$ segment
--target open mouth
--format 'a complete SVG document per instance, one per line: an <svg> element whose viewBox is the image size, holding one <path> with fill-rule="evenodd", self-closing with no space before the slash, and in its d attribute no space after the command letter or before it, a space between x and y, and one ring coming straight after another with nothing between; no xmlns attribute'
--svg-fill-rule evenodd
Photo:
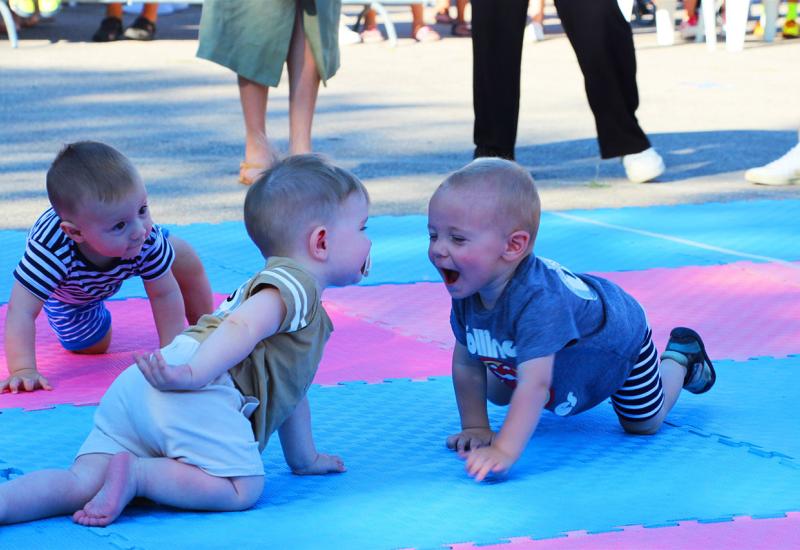
<svg viewBox="0 0 800 550"><path fill-rule="evenodd" d="M368 255L363 265L362 264L361 272L364 277L368 277L371 266L371 259L370 255Z"/></svg>
<svg viewBox="0 0 800 550"><path fill-rule="evenodd" d="M455 283L458 279L460 275L458 271L453 270L444 268L440 268L444 281L446 285L451 285Z"/></svg>

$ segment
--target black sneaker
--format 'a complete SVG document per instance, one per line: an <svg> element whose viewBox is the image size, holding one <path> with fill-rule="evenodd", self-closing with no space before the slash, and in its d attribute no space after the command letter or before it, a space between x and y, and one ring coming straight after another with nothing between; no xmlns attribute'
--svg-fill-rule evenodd
<svg viewBox="0 0 800 550"><path fill-rule="evenodd" d="M114 17L106 17L101 22L100 26L94 34L92 38L93 42L107 42L119 40L122 36L123 32L123 24L121 19Z"/></svg>
<svg viewBox="0 0 800 550"><path fill-rule="evenodd" d="M124 31L124 36L129 39L135 40L146 41L153 40L156 31L156 27L155 23L144 17L140 16L135 19L133 24Z"/></svg>
<svg viewBox="0 0 800 550"><path fill-rule="evenodd" d="M661 357L673 360L687 368L687 372L684 381L683 388L693 393L698 394L704 393L711 389L716 380L716 374L712 364L705 350L702 340L698 334L691 329L683 327L676 327L671 331L669 341L664 352Z"/></svg>

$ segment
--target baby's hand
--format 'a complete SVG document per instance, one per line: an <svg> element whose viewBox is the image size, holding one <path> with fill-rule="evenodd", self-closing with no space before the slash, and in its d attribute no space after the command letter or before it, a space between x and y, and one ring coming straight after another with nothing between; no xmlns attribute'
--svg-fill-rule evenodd
<svg viewBox="0 0 800 550"><path fill-rule="evenodd" d="M144 354L134 353L134 360L147 381L155 388L162 391L193 389L192 385L193 379L191 367L187 364L177 365L168 365L161 354L158 350L150 354Z"/></svg>
<svg viewBox="0 0 800 550"><path fill-rule="evenodd" d="M342 459L338 456L318 453L314 462L305 468L296 468L291 471L296 475L323 475L331 473L341 473L347 471Z"/></svg>
<svg viewBox="0 0 800 550"><path fill-rule="evenodd" d="M495 434L490 428L467 428L456 434L447 437L446 442L447 448L454 450L461 454L467 451L490 445Z"/></svg>
<svg viewBox="0 0 800 550"><path fill-rule="evenodd" d="M478 482L482 481L490 472L495 473L504 473L508 471L516 460L511 456L495 446L486 446L471 451L466 454L466 463L465 467L469 475L471 476Z"/></svg>
<svg viewBox="0 0 800 550"><path fill-rule="evenodd" d="M16 394L21 390L30 392L40 388L46 390L51 390L53 389L46 378L39 373L35 368L27 368L17 370L8 378L0 381L0 394L7 390Z"/></svg>

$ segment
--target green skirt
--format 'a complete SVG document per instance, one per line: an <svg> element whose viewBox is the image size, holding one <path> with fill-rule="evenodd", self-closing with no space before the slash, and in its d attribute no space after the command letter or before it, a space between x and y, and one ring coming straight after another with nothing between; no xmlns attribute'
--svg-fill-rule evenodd
<svg viewBox="0 0 800 550"><path fill-rule="evenodd" d="M303 28L312 50L318 72L323 83L335 74L339 66L338 29L342 0L205 0L200 23L198 57L223 65L241 76L266 86L277 87L289 50L296 10L299 6L303 13Z"/></svg>

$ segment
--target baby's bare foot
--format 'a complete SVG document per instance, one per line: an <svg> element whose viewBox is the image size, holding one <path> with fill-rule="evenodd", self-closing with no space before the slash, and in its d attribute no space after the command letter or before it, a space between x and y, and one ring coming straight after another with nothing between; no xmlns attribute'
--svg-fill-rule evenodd
<svg viewBox="0 0 800 550"><path fill-rule="evenodd" d="M125 507L135 495L136 489L136 481L133 470L136 459L131 453L123 452L113 456L109 463L104 483L99 491L84 507L73 514L73 521L86 526L106 526L113 522L121 513Z"/></svg>
<svg viewBox="0 0 800 550"><path fill-rule="evenodd" d="M329 455L320 453L312 464L305 468L293 469L293 473L297 475L323 475L331 473L341 473L347 471L343 461L339 456L333 455Z"/></svg>

